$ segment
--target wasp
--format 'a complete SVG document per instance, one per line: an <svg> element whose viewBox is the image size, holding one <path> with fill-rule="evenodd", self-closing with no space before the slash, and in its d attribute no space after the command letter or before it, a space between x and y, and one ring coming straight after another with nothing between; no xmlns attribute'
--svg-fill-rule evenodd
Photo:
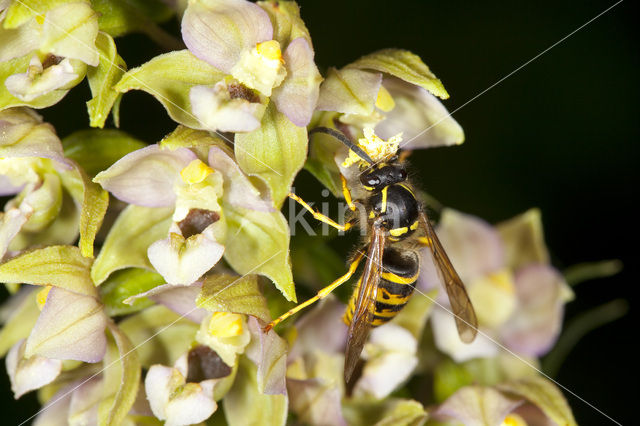
<svg viewBox="0 0 640 426"><path fill-rule="evenodd" d="M322 132L333 136L349 148L349 156L359 164L359 174L355 181L359 188L355 188L341 175L343 195L351 211L355 212L358 204L363 207L366 215L366 241L351 260L347 272L308 300L296 306L266 326L266 332L285 319L327 295L354 276L360 264L364 265L343 318L348 327L344 374L345 381L349 383L371 329L387 322L396 316L407 303L413 293L420 270L419 250L428 246L446 289L461 341L468 343L473 341L477 332L477 319L464 285L438 239L423 207L416 198L408 179L404 159L396 154L397 146L377 157L377 162L361 147L337 130L325 127L317 127L308 133ZM299 203L317 219L343 231L351 229L357 221L356 217L342 225L315 210L295 194L291 193L290 197ZM361 199L352 199L352 189L362 193ZM367 139L374 133L370 128L368 137L365 128ZM383 144L382 140L373 135Z"/></svg>

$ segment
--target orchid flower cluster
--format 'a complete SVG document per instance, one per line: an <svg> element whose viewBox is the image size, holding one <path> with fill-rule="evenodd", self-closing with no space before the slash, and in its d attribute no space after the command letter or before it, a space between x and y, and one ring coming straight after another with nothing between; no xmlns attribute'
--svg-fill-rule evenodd
<svg viewBox="0 0 640 426"><path fill-rule="evenodd" d="M0 193L6 200L0 216L0 279L11 296L1 310L0 348L16 399L34 390L43 406L33 424L187 424L283 425L289 421L312 425L529 424L576 424L570 409L555 383L538 373L539 357L550 351L560 333L564 306L573 295L562 274L550 264L537 209L495 226L453 209L443 209L437 233L467 287L478 316L481 331L472 345L459 341L438 274L427 251L423 256L423 271L411 303L391 322L374 330L364 350L362 372L350 389L342 380L346 328L341 319L345 305L332 295L276 331L262 328L297 299L290 256L318 262L307 248L290 254L290 229L281 209L297 173L304 167L337 196L341 195L341 174L346 175L347 149L326 134L307 135L309 130L320 125L338 129L353 139L381 137L408 149L462 144L465 134L438 99L449 97L441 82L414 53L397 49L381 50L321 74L316 65L311 37L293 1L191 0L187 2L52 0L0 0ZM177 128L152 145L115 128L103 129L110 113L117 128L122 95L131 90L145 90L162 104ZM54 106L86 77L93 96L87 103L90 127L61 139L36 110ZM128 71L114 39L134 31L143 33L169 50ZM174 17L181 19L181 43L159 25Z"/></svg>

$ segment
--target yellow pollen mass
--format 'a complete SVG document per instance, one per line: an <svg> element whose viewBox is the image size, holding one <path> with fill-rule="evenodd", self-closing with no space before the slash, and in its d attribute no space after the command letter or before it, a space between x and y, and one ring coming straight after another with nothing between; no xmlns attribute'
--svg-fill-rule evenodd
<svg viewBox="0 0 640 426"><path fill-rule="evenodd" d="M213 173L213 169L200 160L199 159L195 159L188 164L180 173L180 175L183 181L188 184L193 184L202 182L208 176Z"/></svg>
<svg viewBox="0 0 640 426"><path fill-rule="evenodd" d="M527 426L527 424L525 420L519 415L514 413L510 413L512 414L507 415L505 419L503 421L501 425L502 426Z"/></svg>
<svg viewBox="0 0 640 426"><path fill-rule="evenodd" d="M37 293L36 298L36 302L38 306L39 309L42 310L45 304L50 290L51 290L52 286L48 285L43 288Z"/></svg>
<svg viewBox="0 0 640 426"><path fill-rule="evenodd" d="M391 111L395 106L395 102L390 94L384 86L381 86L379 90L375 104L376 107L385 112Z"/></svg>
<svg viewBox="0 0 640 426"><path fill-rule="evenodd" d="M243 330L243 320L241 315L227 312L214 312L210 321L208 329L209 334L216 337L233 337L242 334Z"/></svg>
<svg viewBox="0 0 640 426"><path fill-rule="evenodd" d="M282 56L279 42L275 40L271 40L263 42L257 44L256 48L259 54L264 57L271 60L282 60Z"/></svg>
<svg viewBox="0 0 640 426"><path fill-rule="evenodd" d="M508 270L504 269L500 271L490 274L489 278L494 285L504 291L510 294L513 294L515 290L513 280L512 274Z"/></svg>
<svg viewBox="0 0 640 426"><path fill-rule="evenodd" d="M35 18L36 21L39 25L43 25L45 21L45 15L41 14L40 15L36 15Z"/></svg>
<svg viewBox="0 0 640 426"><path fill-rule="evenodd" d="M379 162L387 159L395 154L399 148L399 144L402 140L402 132L390 138L386 142L375 134L373 128L366 127L363 131L365 137L358 140L358 145L375 162ZM354 164L359 163L363 165L367 164L365 160L360 158L356 153L350 150L349 155L342 164L344 167L348 167Z"/></svg>

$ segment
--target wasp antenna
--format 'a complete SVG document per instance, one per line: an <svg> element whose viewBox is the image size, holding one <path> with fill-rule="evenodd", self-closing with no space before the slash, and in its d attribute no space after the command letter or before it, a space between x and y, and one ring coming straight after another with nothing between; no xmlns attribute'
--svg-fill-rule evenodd
<svg viewBox="0 0 640 426"><path fill-rule="evenodd" d="M324 133L332 136L340 141L352 151L358 155L362 159L373 166L374 162L365 151L348 138L341 132L337 130L331 128L325 127L316 127L308 132L309 137L314 133Z"/></svg>

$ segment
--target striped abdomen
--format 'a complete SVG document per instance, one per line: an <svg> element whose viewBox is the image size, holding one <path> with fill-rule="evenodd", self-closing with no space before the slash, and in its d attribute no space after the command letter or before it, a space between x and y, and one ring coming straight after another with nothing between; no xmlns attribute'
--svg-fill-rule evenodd
<svg viewBox="0 0 640 426"><path fill-rule="evenodd" d="M416 253L411 251L404 252L391 248L386 248L383 258L383 267L376 297L375 312L372 326L375 327L383 324L395 317L408 301L414 290L419 271L419 259ZM351 297L343 319L346 324L350 324L355 307L356 300L362 280L362 275L358 280L356 289Z"/></svg>

